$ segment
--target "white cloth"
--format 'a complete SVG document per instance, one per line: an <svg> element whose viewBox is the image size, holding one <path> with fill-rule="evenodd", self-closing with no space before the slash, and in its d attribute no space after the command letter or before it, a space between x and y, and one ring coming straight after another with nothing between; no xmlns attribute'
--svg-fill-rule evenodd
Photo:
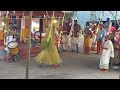
<svg viewBox="0 0 120 90"><path fill-rule="evenodd" d="M106 33L106 35L109 35L112 24L111 20L110 22L106 22L105 25L106 29L105 27Z"/></svg>
<svg viewBox="0 0 120 90"><path fill-rule="evenodd" d="M102 32L100 29L98 30L97 39L96 38L97 42L101 37L102 39L102 41L103 45L104 45L106 33L106 31L103 27Z"/></svg>
<svg viewBox="0 0 120 90"><path fill-rule="evenodd" d="M80 46L78 42L78 37L72 37L71 42L72 51L73 50L77 50L77 49L76 45L78 44L78 48Z"/></svg>
<svg viewBox="0 0 120 90"><path fill-rule="evenodd" d="M63 50L66 50L67 48L68 41L69 39L69 35L62 35L62 40L63 46Z"/></svg>
<svg viewBox="0 0 120 90"><path fill-rule="evenodd" d="M24 15L21 21L21 30L24 29L25 29L25 17Z"/></svg>
<svg viewBox="0 0 120 90"><path fill-rule="evenodd" d="M6 41L6 45L7 47L8 43L12 41L16 41L16 38L13 38L13 35L9 36L7 36Z"/></svg>
<svg viewBox="0 0 120 90"><path fill-rule="evenodd" d="M36 32L35 35L35 39L40 39L38 37L40 36L40 32Z"/></svg>
<svg viewBox="0 0 120 90"><path fill-rule="evenodd" d="M104 47L109 49L107 50L103 49L100 60L99 68L102 69L109 69L109 65L110 57L114 58L114 49L112 41L109 40L105 42Z"/></svg>

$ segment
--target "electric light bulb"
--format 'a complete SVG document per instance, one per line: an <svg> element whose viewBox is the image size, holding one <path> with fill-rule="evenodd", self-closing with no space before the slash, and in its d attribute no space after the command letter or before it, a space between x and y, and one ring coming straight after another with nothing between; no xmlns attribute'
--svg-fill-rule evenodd
<svg viewBox="0 0 120 90"><path fill-rule="evenodd" d="M9 11L6 12L9 13Z"/></svg>
<svg viewBox="0 0 120 90"><path fill-rule="evenodd" d="M74 19L77 20L77 17Z"/></svg>
<svg viewBox="0 0 120 90"><path fill-rule="evenodd" d="M3 27L5 25L3 21L2 24Z"/></svg>
<svg viewBox="0 0 120 90"><path fill-rule="evenodd" d="M44 17L45 19L45 14Z"/></svg>
<svg viewBox="0 0 120 90"><path fill-rule="evenodd" d="M59 21L55 20L52 22L56 23Z"/></svg>

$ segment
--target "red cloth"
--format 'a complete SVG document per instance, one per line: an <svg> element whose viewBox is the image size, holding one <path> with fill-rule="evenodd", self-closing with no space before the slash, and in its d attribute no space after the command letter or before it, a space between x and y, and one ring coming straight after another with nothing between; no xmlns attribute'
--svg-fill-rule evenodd
<svg viewBox="0 0 120 90"><path fill-rule="evenodd" d="M102 40L98 40L100 41L97 41L97 53L102 53Z"/></svg>
<svg viewBox="0 0 120 90"><path fill-rule="evenodd" d="M118 41L119 47L120 45L120 39L119 37Z"/></svg>
<svg viewBox="0 0 120 90"><path fill-rule="evenodd" d="M90 54L90 47L84 47L84 50L85 54Z"/></svg>
<svg viewBox="0 0 120 90"><path fill-rule="evenodd" d="M111 26L110 33L111 35L115 29L115 27Z"/></svg>

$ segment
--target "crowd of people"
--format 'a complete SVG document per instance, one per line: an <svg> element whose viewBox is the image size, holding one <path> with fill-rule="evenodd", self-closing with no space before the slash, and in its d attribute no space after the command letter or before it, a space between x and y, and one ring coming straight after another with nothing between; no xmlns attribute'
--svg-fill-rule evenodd
<svg viewBox="0 0 120 90"><path fill-rule="evenodd" d="M112 27L112 23L110 19L111 18L107 18L107 20L104 24L101 19L100 21L96 23L94 22L90 22L89 24L84 31L83 36L84 34L84 54L90 55L91 50L95 50L96 52L96 54L101 55L100 60L99 68L104 71L108 70L110 66L111 61L113 63L111 64L113 68L119 68L120 66L120 28L116 29L113 25ZM75 22L74 25L74 29L73 29L71 37L72 37L71 42L71 47L72 51L80 52L79 51L77 39L78 41L79 37L78 39L79 35L79 31L81 30L83 31L81 27L77 22L77 20L73 21ZM68 37L72 26L70 21L70 18L66 24L65 22L65 25L63 29L64 30L62 31L67 33L63 33L63 50L66 50L66 47L68 43L68 38L70 37ZM91 46L91 44L93 45L95 46ZM73 37L74 35L74 39Z"/></svg>
<svg viewBox="0 0 120 90"><path fill-rule="evenodd" d="M99 69L103 71L108 71L110 67L115 68L120 68L120 26L118 29L113 26L111 21L109 17L104 24L101 19L97 22L89 22L89 23L88 27L87 25L84 31L80 24L79 25L77 20L73 20L70 18L65 22L64 22L62 27L62 24L58 25L58 23L54 23L54 15L53 17L50 24L46 29L46 35L42 38L41 42L40 47L42 51L34 58L40 65L41 66L45 64L50 65L54 67L59 67L62 62L62 61L59 55L59 50L66 51L68 50L68 46L70 46L71 52L79 53L80 49L80 45L79 44L81 39L80 36L83 35L84 37L83 47L84 49L84 54L89 55L90 55L93 50L97 53L96 54L100 55ZM9 36L9 40L12 40L10 38ZM10 41L7 43L12 42ZM0 50L2 50L1 48ZM1 58L3 58L2 56Z"/></svg>
<svg viewBox="0 0 120 90"><path fill-rule="evenodd" d="M68 43L71 47L71 51L74 52L79 53L79 46L78 44L80 39L82 39L78 37L81 35L85 36L84 37L84 54L89 55L91 54L91 51L93 47L95 51L96 49L96 54L101 55L100 58L99 69L103 71L107 71L111 65L113 65L111 66L115 68L120 67L120 28L116 29L116 28L112 26L112 22L111 22L110 18L107 18L107 20L104 24L101 19L100 21L96 23L94 22L90 22L88 26L87 26L85 30L82 30L82 27L79 25L77 20L74 20L74 24L72 20L72 19L69 18L67 22L63 24L62 31L61 29L62 33L61 37L58 37L61 39L62 51L67 51ZM41 45L42 47L42 51L35 59L38 63L43 65L44 64L52 65L56 67L57 67L62 63L62 59L61 61L57 48L58 50L58 47L55 47L54 41L56 41L55 38L55 29L56 31L55 26L52 22L49 28L49 31L48 31L46 36L42 39ZM111 63L113 64L110 65L110 63ZM90 46L93 45L95 46ZM50 39L47 39L48 38ZM42 45L43 44L45 45Z"/></svg>

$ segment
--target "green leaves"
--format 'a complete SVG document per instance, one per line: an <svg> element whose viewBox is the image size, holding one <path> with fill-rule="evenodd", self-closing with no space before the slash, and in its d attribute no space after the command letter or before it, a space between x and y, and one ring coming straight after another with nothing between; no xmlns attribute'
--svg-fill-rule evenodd
<svg viewBox="0 0 120 90"><path fill-rule="evenodd" d="M9 18L8 17L4 17L3 20L4 23L7 24L9 20Z"/></svg>

